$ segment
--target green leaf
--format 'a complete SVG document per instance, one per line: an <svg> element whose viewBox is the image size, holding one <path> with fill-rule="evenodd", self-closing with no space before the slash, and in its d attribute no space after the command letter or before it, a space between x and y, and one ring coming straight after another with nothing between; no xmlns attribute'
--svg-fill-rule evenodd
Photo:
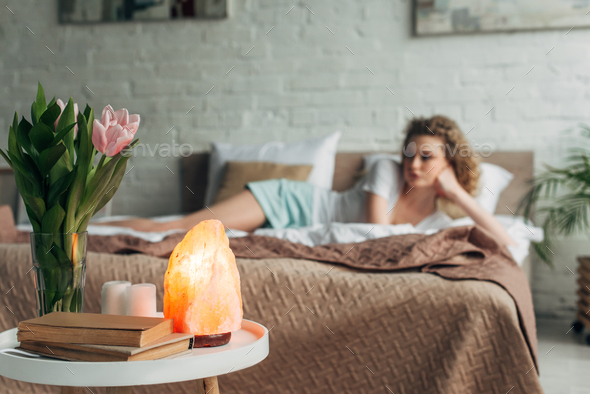
<svg viewBox="0 0 590 394"><path fill-rule="evenodd" d="M49 185L52 186L57 180L62 178L68 174L68 173L72 172L74 168L71 163L68 151L66 150L63 155L49 172Z"/></svg>
<svg viewBox="0 0 590 394"><path fill-rule="evenodd" d="M61 109L58 104L54 104L50 106L49 106L41 116L40 118L40 122L50 127L53 132L54 127L55 127L54 123L58 118L61 113Z"/></svg>
<svg viewBox="0 0 590 394"><path fill-rule="evenodd" d="M57 126L56 131L59 134L60 131L72 124L77 122L76 121L74 109L74 103L72 98L70 98L67 104L62 113ZM65 146L69 153L72 166L74 163L74 139L73 132L68 132L63 137L63 141Z"/></svg>
<svg viewBox="0 0 590 394"><path fill-rule="evenodd" d="M97 166L98 167L93 167L88 173L86 180L86 188L88 185L92 180L93 179L96 172L99 167Z"/></svg>
<svg viewBox="0 0 590 394"><path fill-rule="evenodd" d="M96 211L94 207L93 209L86 214L78 226L79 232L86 231L88 225L90 220L94 215Z"/></svg>
<svg viewBox="0 0 590 394"><path fill-rule="evenodd" d="M13 129L11 125L9 128L8 143L8 147L7 152L11 152L14 155L19 158L21 158L21 153L22 151L16 140L16 134Z"/></svg>
<svg viewBox="0 0 590 394"><path fill-rule="evenodd" d="M47 176L51 170L62 156L66 150L66 147L62 144L60 144L47 149L42 152L39 158L40 170L43 177Z"/></svg>
<svg viewBox="0 0 590 394"><path fill-rule="evenodd" d="M45 233L58 233L62 223L65 217L65 212L63 208L58 204L56 204L44 214L41 224L42 232Z"/></svg>
<svg viewBox="0 0 590 394"><path fill-rule="evenodd" d="M96 206L94 212L97 212L101 209L111 200L118 189L122 180L124 176L127 163L129 157L123 157L118 163L114 172L106 188L106 192L99 202Z"/></svg>
<svg viewBox="0 0 590 394"><path fill-rule="evenodd" d="M113 186L110 182L117 167L121 159L126 160L119 153L100 169L97 172L87 188L86 192L83 197L76 215L76 224L78 231L84 231L88 222L95 212L97 207L102 201L104 197L112 192L111 187Z"/></svg>
<svg viewBox="0 0 590 394"><path fill-rule="evenodd" d="M79 156L83 159L82 163L83 167L86 171L90 163L92 163L94 157L91 154L90 146L92 146L91 137L89 134L89 130L87 120L83 114L79 114L77 119L79 128L78 130L79 148Z"/></svg>
<svg viewBox="0 0 590 394"><path fill-rule="evenodd" d="M42 177L37 165L33 160L28 154L23 152L22 157L22 162L26 167L29 171L29 172L33 177L39 181L41 181Z"/></svg>
<svg viewBox="0 0 590 394"><path fill-rule="evenodd" d="M0 154L9 165L12 169L13 167L13 165L11 160L10 159L3 150L0 149Z"/></svg>
<svg viewBox="0 0 590 394"><path fill-rule="evenodd" d="M92 139L93 131L94 113L91 107L87 115L84 116L87 120L87 136L86 140L87 144L87 152L92 159L88 161L88 171L90 171L92 167L93 158L94 158L97 152L93 144Z"/></svg>
<svg viewBox="0 0 590 394"><path fill-rule="evenodd" d="M37 103L41 105L46 106L46 100L44 90L40 82L38 82L38 90L36 100Z"/></svg>
<svg viewBox="0 0 590 394"><path fill-rule="evenodd" d="M51 128L45 124L39 121L29 132L29 137L31 142L35 148L38 152L42 152L50 146L54 139L54 134Z"/></svg>
<svg viewBox="0 0 590 394"><path fill-rule="evenodd" d="M59 196L60 196L65 192L72 182L74 178L74 171L68 173L64 176L56 181L49 189L48 193L47 200L50 206L54 204Z"/></svg>
<svg viewBox="0 0 590 394"><path fill-rule="evenodd" d="M46 245L45 239L43 239L43 243L37 240L35 244L35 258L40 264L42 269L54 269L59 267L58 263L54 255L50 252L54 244L51 242L52 245ZM47 278L44 278L46 286L47 288ZM53 286L49 286L54 290Z"/></svg>
<svg viewBox="0 0 590 394"><path fill-rule="evenodd" d="M15 111L15 113L12 126L9 127L8 144L8 151L9 151L18 158L22 160L22 149L19 144L17 140L18 122L18 115Z"/></svg>
<svg viewBox="0 0 590 394"><path fill-rule="evenodd" d="M66 135L68 133L75 127L76 123L67 126L58 133L57 133L53 139L53 141L51 144L51 146L57 145Z"/></svg>
<svg viewBox="0 0 590 394"><path fill-rule="evenodd" d="M75 174L74 179L68 193L66 208L66 218L64 230L67 232L77 232L77 228L75 228L76 220L76 211L85 186L86 174L80 166L76 166L74 170Z"/></svg>
<svg viewBox="0 0 590 394"><path fill-rule="evenodd" d="M54 300L56 302L62 299L62 303L65 303L66 301L64 296L69 292L68 288L71 282L72 278L72 270L68 268L69 269L64 269L62 265L59 270L60 272L60 283L58 287L58 291L55 295ZM65 308L70 309L65 305L61 305Z"/></svg>
<svg viewBox="0 0 590 394"><path fill-rule="evenodd" d="M31 223L33 228L33 232L37 233L41 233L41 227L39 223L39 222L34 219L29 215L29 219Z"/></svg>
<svg viewBox="0 0 590 394"><path fill-rule="evenodd" d="M16 137L18 142L28 154L35 158L38 157L38 153L31 143L29 137L29 133L33 126L23 117L19 123Z"/></svg>
<svg viewBox="0 0 590 394"><path fill-rule="evenodd" d="M18 171L15 171L14 174L15 181L20 194L24 197L26 196L33 197L42 197L43 195L42 185L41 182L35 181L31 181Z"/></svg>
<svg viewBox="0 0 590 394"><path fill-rule="evenodd" d="M42 219L46 211L45 203L43 199L39 197L35 197L23 196L23 200L24 200L28 215L36 220L40 223L42 222Z"/></svg>
<svg viewBox="0 0 590 394"><path fill-rule="evenodd" d="M93 111L91 107L88 106L88 103L85 108L83 113L86 119L90 119L91 110L92 111Z"/></svg>
<svg viewBox="0 0 590 394"><path fill-rule="evenodd" d="M81 217L80 215L86 215L87 211L94 205L98 203L99 201L107 191L106 187L112 176L121 157L120 155L116 155L106 164L96 172L94 177L87 187L82 200L78 209L76 222L78 222Z"/></svg>
<svg viewBox="0 0 590 394"><path fill-rule="evenodd" d="M118 189L123 178L125 174L125 170L127 165L127 162L131 156L123 156L120 154L108 159L104 161L108 163L112 159L118 160L116 167L107 185L104 189L105 194L101 197L99 196L98 202L94 208L94 212L98 212L103 207L111 200ZM140 141L137 139L132 141L129 147L132 148ZM101 160L105 158L104 155Z"/></svg>
<svg viewBox="0 0 590 394"><path fill-rule="evenodd" d="M78 232L80 228L76 227L81 223L78 220L77 213L80 209L81 203L84 193L88 171L94 158L93 151L89 149L92 145L88 135L88 124L86 118L83 114L78 114L78 136L79 144L78 161L75 170L76 174L68 193L66 209L66 221L65 225L67 229L72 228L72 232ZM86 209L90 208L89 205Z"/></svg>
<svg viewBox="0 0 590 394"><path fill-rule="evenodd" d="M33 124L34 125L38 123L40 117L47 108L47 106L44 91L42 85L38 82L38 90L36 100L31 107L31 116Z"/></svg>
<svg viewBox="0 0 590 394"><path fill-rule="evenodd" d="M54 238L55 243L50 246L43 245L47 250L38 249L37 254L44 252L45 254L43 267L47 272L51 279L51 284L54 295L51 300L50 307L61 300L64 311L68 311L70 301L66 299L68 294L75 290L71 288L72 282L73 272L71 259L62 248L62 238Z"/></svg>
<svg viewBox="0 0 590 394"><path fill-rule="evenodd" d="M39 263L43 277L45 298L46 306L43 306L44 309L52 310L55 303L61 297L57 295L61 282L61 269L57 260L51 252L54 245L48 246L39 241L36 241L35 246L35 258Z"/></svg>
<svg viewBox="0 0 590 394"><path fill-rule="evenodd" d="M58 239L55 239L54 247L52 248L52 252L56 258L60 266L64 267L68 267L72 265L72 263L70 259L63 249L64 238L71 238L71 235L65 235L61 232Z"/></svg>
<svg viewBox="0 0 590 394"><path fill-rule="evenodd" d="M52 254L53 253L62 269L68 269L72 266L72 262L65 251L59 246L57 245L56 244L52 250ZM65 236L71 238L70 234Z"/></svg>
<svg viewBox="0 0 590 394"><path fill-rule="evenodd" d="M15 110L15 114L14 114L12 127L15 133L17 132L19 124L18 119L18 114ZM15 135L16 137L16 134Z"/></svg>
<svg viewBox="0 0 590 394"><path fill-rule="evenodd" d="M33 182L39 182L40 184L40 179L36 178L29 170L26 165L9 152L7 152L10 159L11 159L13 168L16 176L17 173L27 179L28 181Z"/></svg>
<svg viewBox="0 0 590 394"><path fill-rule="evenodd" d="M39 168L31 156L30 157L27 153L23 152L22 157L23 158L22 163L28 168L30 173L35 177L35 179L41 180L41 173L39 172Z"/></svg>

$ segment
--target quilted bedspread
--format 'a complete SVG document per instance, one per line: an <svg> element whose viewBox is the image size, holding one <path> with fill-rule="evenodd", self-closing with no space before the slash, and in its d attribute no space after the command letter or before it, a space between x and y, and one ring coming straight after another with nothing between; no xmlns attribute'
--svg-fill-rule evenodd
<svg viewBox="0 0 590 394"><path fill-rule="evenodd" d="M435 274L409 269L398 272L363 271L342 265L297 258L272 257L259 259L237 258L241 278L245 318L262 323L270 330L270 356L256 366L219 376L221 393L504 393L542 393L532 353L522 329L518 309L513 297L501 286L488 280L449 280ZM158 286L159 304L161 309L162 283L168 260L143 254L122 255L88 252L85 312L100 312L100 287L108 280L125 280L154 283ZM35 299L30 274L30 249L28 244L0 244L0 287L6 307L0 313L0 330L16 327L18 321L35 316ZM36 393L59 392L59 388L23 383L0 377L0 391L8 393ZM195 391L192 381L167 385L135 387L133 393L191 393ZM256 254L262 251L250 247ZM92 392L104 392L91 387Z"/></svg>

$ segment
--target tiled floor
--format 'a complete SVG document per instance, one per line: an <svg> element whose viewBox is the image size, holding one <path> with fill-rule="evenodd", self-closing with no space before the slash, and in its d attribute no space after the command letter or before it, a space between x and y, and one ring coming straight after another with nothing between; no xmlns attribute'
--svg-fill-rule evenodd
<svg viewBox="0 0 590 394"><path fill-rule="evenodd" d="M571 329L571 321L547 320L538 319L537 323L539 351L540 380L546 394L590 394L590 345L586 345L585 338L590 333L587 329L583 334L577 334Z"/></svg>

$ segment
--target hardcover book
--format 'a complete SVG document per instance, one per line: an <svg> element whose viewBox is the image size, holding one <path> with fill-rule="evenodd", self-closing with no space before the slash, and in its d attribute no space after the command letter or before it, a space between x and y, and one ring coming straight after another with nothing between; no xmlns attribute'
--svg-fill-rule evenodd
<svg viewBox="0 0 590 394"><path fill-rule="evenodd" d="M26 341L60 343L142 347L167 335L173 333L173 319L145 317L82 313L54 312L37 318L21 321L18 326L17 338L19 342Z"/></svg>
<svg viewBox="0 0 590 394"><path fill-rule="evenodd" d="M25 350L50 357L73 361L92 361L96 362L111 361L133 361L152 360L165 358L173 356L178 356L187 353L192 349L194 337L192 334L187 334L173 333L141 347L117 346L61 343L29 341L22 341L19 347Z"/></svg>

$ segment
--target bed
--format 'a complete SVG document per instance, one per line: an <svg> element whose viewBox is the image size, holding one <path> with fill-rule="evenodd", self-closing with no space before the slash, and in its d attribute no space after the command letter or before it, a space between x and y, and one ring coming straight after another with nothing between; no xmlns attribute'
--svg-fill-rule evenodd
<svg viewBox="0 0 590 394"><path fill-rule="evenodd" d="M329 393L349 392L362 393L498 393L515 392L542 393L535 364L536 334L529 331L529 338L523 334L523 320L514 297L499 284L486 280L452 280L411 268L391 273L355 269L344 265L293 257L247 258L241 253L237 261L241 276L245 318L260 322L271 329L269 358L252 368L218 377L221 389L224 393ZM107 280L126 280L157 283L159 296L163 294L162 281L168 259L142 254L111 254L90 252L88 256L86 298L86 311L99 312L100 287ZM30 256L28 244L0 244L0 275L8 280L0 281L0 291L7 293L5 301L15 315L5 311L0 315L0 330L14 327L18 321L34 315L34 295L30 286L19 286L27 278ZM524 181L532 176L532 154L528 152L506 152L493 154L490 159L514 173L515 179L501 196L497 213L513 207L526 188ZM362 166L362 153L339 153L336 158L334 189L343 190L351 185L353 173ZM194 155L183 161L183 183L195 191L206 181L206 155ZM21 383L1 378L7 392L57 392L56 388ZM165 386L147 386L135 389L136 393L169 391L182 393L195 391L189 382ZM183 209L191 212L202 203L202 195L184 195ZM530 273L529 258L521 262L522 269ZM519 283L530 293L525 278Z"/></svg>
<svg viewBox="0 0 590 394"><path fill-rule="evenodd" d="M528 182L533 176L533 151L518 151L516 152L495 152L487 158L482 158L482 162L494 164L504 168L514 175L514 179L500 195L495 213L497 215L501 215L501 219L507 216L513 216L521 198L528 190ZM204 207L205 195L204 191L207 187L208 181L209 159L209 152L194 154L182 159L182 184L189 187L182 187L182 212L193 212ZM332 189L339 191L347 190L354 185L355 179L354 175L359 173L363 169L364 157L375 154L377 152L338 152L335 157L335 165ZM532 277L531 262L530 258L526 252L520 252L521 257L519 264L526 274L530 284ZM378 152L387 155L396 153L392 152ZM509 221L505 221L506 225L510 225ZM270 234L261 231L260 234Z"/></svg>

